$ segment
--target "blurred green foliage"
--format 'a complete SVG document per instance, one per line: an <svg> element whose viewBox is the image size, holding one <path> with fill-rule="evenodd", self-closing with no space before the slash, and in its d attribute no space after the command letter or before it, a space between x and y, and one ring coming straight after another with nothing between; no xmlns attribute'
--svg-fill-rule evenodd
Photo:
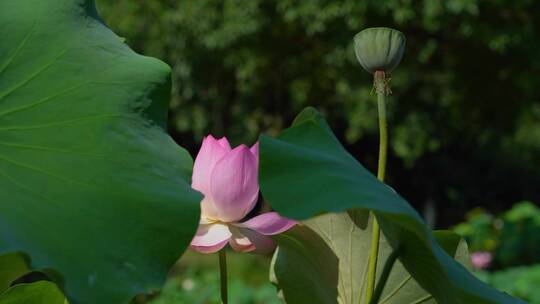
<svg viewBox="0 0 540 304"><path fill-rule="evenodd" d="M495 272L486 272L484 271L476 273L478 277L498 289L520 298L531 304L540 304L540 290L538 287L540 284L540 264L527 267L515 267Z"/></svg>
<svg viewBox="0 0 540 304"><path fill-rule="evenodd" d="M274 134L287 125L302 108L308 105L316 106L324 113L337 134L369 169L375 169L377 148L377 111L374 97L370 95L372 79L356 62L352 46L353 35L369 26L387 26L397 28L407 36L407 45L403 61L393 74L391 86L394 93L389 103L391 147L388 181L419 208L432 201L443 216L438 219L438 227L453 223L472 207L489 202L491 210L503 210L511 202L523 199L540 201L540 76L540 2L535 0L425 0L411 1L325 0L303 1L279 0L98 0L98 6L105 21L137 51L160 58L173 67L173 84L169 131L178 142L194 152L204 134L228 135L235 143L255 141L259 132Z"/></svg>
<svg viewBox="0 0 540 304"><path fill-rule="evenodd" d="M144 303L153 304L209 304L220 303L220 284L218 262L218 254L203 255L189 250L173 269L169 280L161 292L150 297L141 297L133 304L140 304ZM276 289L268 280L270 261L270 257L228 251L229 302L237 304L279 304L283 302L278 298Z"/></svg>
<svg viewBox="0 0 540 304"><path fill-rule="evenodd" d="M510 210L498 216L494 216L481 209L477 209L470 212L467 217L467 221L454 227L454 231L463 236L468 241L470 252L479 251L490 251L493 255L492 269L496 269L540 263L540 209L530 202L522 202L517 204Z"/></svg>
<svg viewBox="0 0 540 304"><path fill-rule="evenodd" d="M468 213L466 222L454 226L454 231L463 236L468 241L470 252L485 251L492 253L493 259L488 270L474 272L479 278L496 288L527 301L532 304L540 304L540 256L540 209L531 202L524 201L516 204L512 209L498 215L493 215L480 208L475 209Z"/></svg>

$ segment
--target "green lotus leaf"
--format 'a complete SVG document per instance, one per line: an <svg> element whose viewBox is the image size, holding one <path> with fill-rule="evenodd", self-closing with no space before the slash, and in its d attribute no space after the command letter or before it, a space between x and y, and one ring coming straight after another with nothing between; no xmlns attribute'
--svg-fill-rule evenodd
<svg viewBox="0 0 540 304"><path fill-rule="evenodd" d="M311 219L287 232L276 237L279 246L274 256L271 271L271 279L278 287L286 303L319 303L323 304L338 303L365 303L365 293L367 281L367 273L371 241L371 222L361 213L330 213ZM383 304L436 303L432 296L419 285L398 260L391 271L379 302ZM469 265L469 257L466 243L455 234L447 231L436 232L437 241L453 256L463 265ZM378 282L386 260L393 250L384 237L380 241L377 274Z"/></svg>
<svg viewBox="0 0 540 304"><path fill-rule="evenodd" d="M198 224L200 195L190 189L189 180L192 161L188 153L177 145L165 132L170 85L170 68L161 61L134 53L98 17L92 0L19 0L0 2L0 252L23 251L31 255L35 269L52 268L64 275L66 292L72 303L127 303L132 296L161 286L170 267L188 246Z"/></svg>
<svg viewBox="0 0 540 304"><path fill-rule="evenodd" d="M432 295L438 303L523 303L490 287L476 278L465 268L444 251L416 211L390 187L380 182L346 151L336 138L326 123L314 108L308 108L299 115L291 127L283 132L277 139L262 135L260 142L260 184L263 195L274 209L285 216L299 220L304 220L326 212L340 212L356 208L374 211L387 242L393 249L400 247L400 262L422 288Z"/></svg>

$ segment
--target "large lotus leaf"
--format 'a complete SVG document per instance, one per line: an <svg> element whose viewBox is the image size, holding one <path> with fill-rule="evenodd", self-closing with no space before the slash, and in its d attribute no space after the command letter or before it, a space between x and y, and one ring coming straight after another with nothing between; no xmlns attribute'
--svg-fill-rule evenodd
<svg viewBox="0 0 540 304"><path fill-rule="evenodd" d="M19 0L0 2L0 252L21 250L31 255L36 269L54 268L64 275L66 291L73 303L126 303L133 295L161 285L170 267L187 247L198 223L200 194L191 190L188 181L192 161L188 153L176 145L164 131L170 84L170 68L158 60L136 54L102 23L91 0Z"/></svg>
<svg viewBox="0 0 540 304"><path fill-rule="evenodd" d="M0 304L68 304L68 302L61 291L54 283L47 281L38 281L38 282L26 284L19 284L12 287L0 295Z"/></svg>
<svg viewBox="0 0 540 304"><path fill-rule="evenodd" d="M274 256L271 271L271 278L276 283L286 303L356 304L365 302L366 281L371 241L371 220L368 224L367 217L354 213L339 213L323 215L306 221L291 230L276 237L279 247ZM398 260L391 271L380 300L380 304L436 303L430 294L420 287ZM452 232L436 232L437 240L449 253L466 266L469 262L469 258L466 243ZM383 236L380 243L377 276L377 282L386 261L393 249Z"/></svg>
<svg viewBox="0 0 540 304"><path fill-rule="evenodd" d="M353 208L357 208L374 211L386 238L392 248L401 247L400 261L413 278L440 303L520 303L520 301L494 289L477 279L443 250L416 211L391 188L380 182L344 149L316 110L310 107L301 113L290 128L286 130L277 138L261 136L260 180L262 193L272 206L283 215L300 220L304 220L325 212L338 212Z"/></svg>
<svg viewBox="0 0 540 304"><path fill-rule="evenodd" d="M31 270L29 257L22 253L18 252L9 252L11 253L0 254L0 293L1 293L10 287L13 281L29 272Z"/></svg>

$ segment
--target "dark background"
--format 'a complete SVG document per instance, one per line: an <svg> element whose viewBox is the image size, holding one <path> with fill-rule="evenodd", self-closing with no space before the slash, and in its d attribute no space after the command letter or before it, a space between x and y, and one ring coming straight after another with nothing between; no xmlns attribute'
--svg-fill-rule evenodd
<svg viewBox="0 0 540 304"><path fill-rule="evenodd" d="M311 104L323 112L337 135L352 154L374 173L376 167L378 140L376 97L370 95L372 83L371 76L361 69L354 56L351 39L359 31L370 26L389 26L401 31L408 37L404 60L394 72L390 83L393 93L389 100L390 155L387 181L422 213L428 204L436 215L436 227L448 227L462 220L466 211L479 206L496 213L509 208L518 201L529 200L538 205L540 201L540 1L534 0L433 0L343 1L237 0L214 1L206 0L97 0L100 12L109 26L139 53L160 58L171 66L173 82L169 131L176 141L195 155L203 136L209 133L230 138L234 144L254 143L259 133L276 134L288 125L300 110Z"/></svg>

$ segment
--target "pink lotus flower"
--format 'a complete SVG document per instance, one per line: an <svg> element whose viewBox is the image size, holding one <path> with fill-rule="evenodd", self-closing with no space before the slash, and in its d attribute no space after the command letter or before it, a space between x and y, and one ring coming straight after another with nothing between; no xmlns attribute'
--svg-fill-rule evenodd
<svg viewBox="0 0 540 304"><path fill-rule="evenodd" d="M490 252L480 251L472 253L471 258L472 264L475 269L485 269L489 267L492 261L492 256Z"/></svg>
<svg viewBox="0 0 540 304"><path fill-rule="evenodd" d="M258 197L259 190L258 179L258 142L251 149L244 145L231 149L228 140L224 138L217 140L209 134L204 140L201 148L195 160L192 179L192 187L202 193L204 197L201 203L201 217L198 230L191 244L191 248L202 253L212 253L220 250L229 243L234 250L244 252L256 250L260 252L269 252L276 246L269 236L281 233L291 228L296 223L279 215L275 212L264 213L241 223L239 222L255 207Z"/></svg>

